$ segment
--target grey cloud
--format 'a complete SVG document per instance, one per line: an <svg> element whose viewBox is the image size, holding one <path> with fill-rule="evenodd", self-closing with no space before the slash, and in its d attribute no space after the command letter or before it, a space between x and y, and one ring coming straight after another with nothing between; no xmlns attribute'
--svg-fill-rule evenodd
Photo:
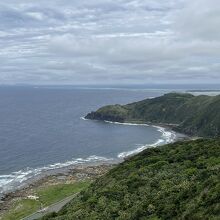
<svg viewBox="0 0 220 220"><path fill-rule="evenodd" d="M104 83L108 79L109 83L156 82L162 81L167 82L194 82L213 82L220 81L220 32L218 28L220 24L220 7L217 0L193 0L173 0L169 1L155 0L83 0L79 1L75 0L70 1L64 0L48 0L46 6L43 0L34 1L16 0L11 0L0 5L0 83L14 83L18 82L33 83Z"/></svg>
<svg viewBox="0 0 220 220"><path fill-rule="evenodd" d="M220 26L220 5L218 0L198 0L194 1L186 0L183 5L183 9L179 11L175 14L175 22L174 20L175 27L179 34L178 38L179 37L188 37L189 39L194 38L205 40L215 40L219 41L220 37L220 31L218 27Z"/></svg>

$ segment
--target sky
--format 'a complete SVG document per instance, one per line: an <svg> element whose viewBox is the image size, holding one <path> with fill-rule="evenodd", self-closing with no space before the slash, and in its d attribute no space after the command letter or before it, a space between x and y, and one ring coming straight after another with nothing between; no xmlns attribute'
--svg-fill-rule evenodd
<svg viewBox="0 0 220 220"><path fill-rule="evenodd" d="M15 84L19 83L30 84L134 84L167 83L220 83L220 7L219 0L83 0L11 0L0 3L0 84Z"/></svg>

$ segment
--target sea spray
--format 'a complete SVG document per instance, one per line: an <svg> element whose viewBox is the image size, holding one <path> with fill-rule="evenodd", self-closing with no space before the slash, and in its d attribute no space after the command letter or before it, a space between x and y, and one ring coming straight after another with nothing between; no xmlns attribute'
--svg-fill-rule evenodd
<svg viewBox="0 0 220 220"><path fill-rule="evenodd" d="M26 183L34 178L45 174L46 175L51 171L55 171L63 168L67 168L75 165L86 164L92 164L98 162L104 163L109 162L121 161L126 157L136 154L142 151L147 148L156 147L163 144L170 143L174 141L176 137L175 133L164 128L159 126L154 126L147 124L124 123L106 121L104 122L108 123L125 126L141 126L150 127L148 126L154 127L162 134L161 138L156 141L155 143L146 145L139 145L133 150L119 153L116 158L110 158L98 156L94 155L95 156L90 156L86 158L78 158L67 161L63 163L56 163L49 165L41 167L35 168L28 168L6 175L0 175L0 194L2 194L12 190L17 189L25 185ZM82 120L90 120L81 117Z"/></svg>
<svg viewBox="0 0 220 220"><path fill-rule="evenodd" d="M26 169L11 173L12 174L6 175L0 175L0 195L2 194L21 187L25 185L26 181L45 173L46 175L49 171L53 171L57 170L57 171L63 168L67 168L75 165L86 164L94 164L98 162L105 163L110 162L114 162L114 158L110 158L102 157L94 155L86 158L78 158L62 163L57 163L42 167L36 168L26 168Z"/></svg>
<svg viewBox="0 0 220 220"><path fill-rule="evenodd" d="M176 133L163 127L159 126L146 124L142 123L142 124L133 123L129 123L125 122L126 123L120 122L116 122L104 120L105 123L128 126L144 126L148 127L151 126L155 128L157 128L158 131L162 133L162 137L154 143L141 146L133 150L119 153L118 156L118 158L122 159L132 155L134 155L148 148L156 147L161 145L171 143L175 141L176 137ZM83 120L89 120L91 119L87 119L82 117Z"/></svg>

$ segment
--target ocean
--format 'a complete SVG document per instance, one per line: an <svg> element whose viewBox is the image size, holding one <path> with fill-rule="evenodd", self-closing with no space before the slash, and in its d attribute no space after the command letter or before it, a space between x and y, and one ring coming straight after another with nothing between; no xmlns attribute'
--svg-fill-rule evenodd
<svg viewBox="0 0 220 220"><path fill-rule="evenodd" d="M129 155L137 153L148 147L153 147L160 144L172 142L175 138L175 134L162 128L154 126L113 123L85 120L84 116L88 113L102 106L110 104L124 104L148 98L159 96L169 91L166 90L122 89L83 88L65 87L46 87L2 86L0 89L0 194L19 188L27 181L43 173L62 168L79 164L114 161L119 161Z"/></svg>

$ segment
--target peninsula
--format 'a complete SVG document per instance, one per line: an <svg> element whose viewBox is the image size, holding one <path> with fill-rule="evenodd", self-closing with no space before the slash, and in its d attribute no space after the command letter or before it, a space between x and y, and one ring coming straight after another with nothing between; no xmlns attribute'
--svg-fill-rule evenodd
<svg viewBox="0 0 220 220"><path fill-rule="evenodd" d="M154 148L147 149L135 156L128 158L122 163L117 166L91 184L87 189L83 191L59 212L49 214L42 219L47 220L64 220L68 219L89 220L93 219L124 220L134 220L139 219L143 220L176 219L219 219L220 213L220 208L219 204L220 198L220 174L219 170L220 164L220 141L219 137L220 133L220 96L211 97L209 96L194 96L190 94L184 94L170 93L158 98L148 99L138 102L126 105L112 105L101 108L95 112L90 113L85 117L88 119L109 121L116 122L128 122L143 123L164 124L172 127L172 129L192 135L201 136L199 140L182 141Z"/></svg>
<svg viewBox="0 0 220 220"><path fill-rule="evenodd" d="M151 99L146 99L142 101L137 102L125 105L112 105L103 107L94 112L89 113L86 117L87 119L111 121L115 122L146 123L161 124L172 127L173 130L190 135L204 137L216 137L220 135L220 95L216 96L208 96L204 95L196 96L186 93L170 93L162 96Z"/></svg>

